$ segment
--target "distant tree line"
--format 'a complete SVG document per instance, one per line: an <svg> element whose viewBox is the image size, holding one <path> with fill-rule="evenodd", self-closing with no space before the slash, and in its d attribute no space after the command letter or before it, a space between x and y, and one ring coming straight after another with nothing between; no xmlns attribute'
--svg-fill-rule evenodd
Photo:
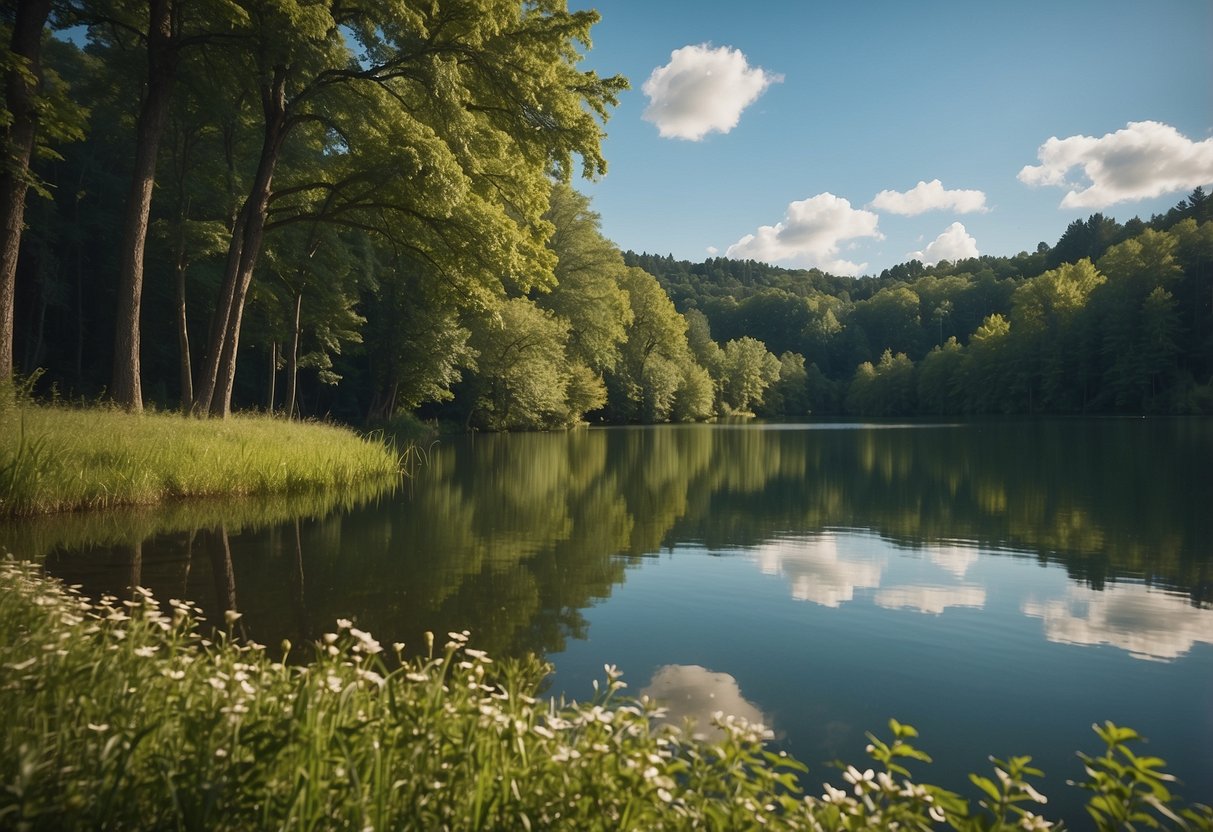
<svg viewBox="0 0 1213 832"><path fill-rule="evenodd" d="M654 273L701 335L698 340L752 338L781 355L782 379L756 409L771 417L851 413L857 415L1099 413L1213 413L1213 210L1201 187L1165 214L1121 224L1100 214L1072 222L1057 243L1011 257L982 257L928 267L916 260L855 280L717 257L699 265L666 257L625 252L625 261Z"/></svg>

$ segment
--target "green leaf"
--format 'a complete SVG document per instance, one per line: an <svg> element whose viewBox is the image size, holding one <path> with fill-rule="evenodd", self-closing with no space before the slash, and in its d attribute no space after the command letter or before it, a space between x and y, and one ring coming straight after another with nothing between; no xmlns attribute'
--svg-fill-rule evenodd
<svg viewBox="0 0 1213 832"><path fill-rule="evenodd" d="M997 802L1001 800L1001 792L993 782L988 778L975 774L971 773L968 778L992 799Z"/></svg>

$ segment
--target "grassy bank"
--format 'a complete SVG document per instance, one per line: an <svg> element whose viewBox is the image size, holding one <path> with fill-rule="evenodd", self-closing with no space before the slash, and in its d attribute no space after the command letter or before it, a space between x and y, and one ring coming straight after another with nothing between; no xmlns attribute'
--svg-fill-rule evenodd
<svg viewBox="0 0 1213 832"><path fill-rule="evenodd" d="M843 770L820 797L799 794L797 762L763 748L763 729L723 718L720 740L697 740L658 721L655 706L623 697L623 684L611 668L592 701L564 706L536 698L545 669L535 661L499 664L466 645L466 634L452 634L425 658L402 662L370 635L343 621L320 643L302 648L316 658L304 667L275 663L259 648L199 634L191 605L171 600L163 612L148 596L91 604L28 566L5 560L0 571L0 829L357 829L401 830L566 829L572 830L751 829L1047 829L1026 758L1001 762L990 778L976 778L985 799L973 806L944 790L912 781L905 766L926 757L909 745L914 730L893 722L891 742L872 741L870 762ZM1093 808L1109 829L1136 812L1178 827L1211 828L1211 812L1177 814L1156 761L1128 753L1131 731L1101 728L1107 752L1089 759Z"/></svg>
<svg viewBox="0 0 1213 832"><path fill-rule="evenodd" d="M237 416L223 421L190 419L173 414L130 414L109 408L72 408L11 403L0 406L0 518L73 510L152 504L183 497L282 494L300 493L396 475L400 466L396 453L383 443L365 440L348 430L326 424L291 422L259 416Z"/></svg>

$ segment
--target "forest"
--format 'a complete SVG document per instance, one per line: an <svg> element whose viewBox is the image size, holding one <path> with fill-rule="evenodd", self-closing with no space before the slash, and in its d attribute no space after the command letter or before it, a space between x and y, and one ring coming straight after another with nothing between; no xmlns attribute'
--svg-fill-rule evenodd
<svg viewBox="0 0 1213 832"><path fill-rule="evenodd" d="M690 421L737 413L796 419L838 414L1213 413L1213 229L1209 199L1199 187L1167 214L1123 224L1099 214L1071 223L1056 243L1018 254L926 266L915 260L860 279L718 258L700 264L622 251L604 237L589 199L571 186L575 175L602 176L605 124L628 80L579 69L598 13L568 10L563 1L452 0L441 4L313 4L287 0L30 0L4 12L3 169L0 173L0 377L19 379L39 397L226 417L234 408L382 426L415 415L469 429L554 429L581 423Z"/></svg>

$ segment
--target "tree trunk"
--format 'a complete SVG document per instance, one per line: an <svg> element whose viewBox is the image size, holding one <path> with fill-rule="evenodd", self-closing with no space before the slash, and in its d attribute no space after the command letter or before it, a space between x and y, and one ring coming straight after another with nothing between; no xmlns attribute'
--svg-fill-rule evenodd
<svg viewBox="0 0 1213 832"><path fill-rule="evenodd" d="M267 404L267 412L271 417L275 411L274 407L276 392L276 383L278 352L278 342L275 338L271 343Z"/></svg>
<svg viewBox="0 0 1213 832"><path fill-rule="evenodd" d="M5 103L11 120L5 137L4 159L0 160L0 383L11 380L13 372L16 270L24 221L25 200L29 182L29 164L34 147L38 117L35 99L36 85L40 76L40 52L42 32L50 9L50 0L24 0L17 4L10 47L13 59L26 61L35 79L32 85L28 77L12 69L5 76Z"/></svg>
<svg viewBox="0 0 1213 832"><path fill-rule="evenodd" d="M206 370L198 405L213 416L226 418L230 413L243 308L261 247L275 169L288 129L285 98L286 71L279 67L270 85L263 91L263 105L265 112L265 133L256 175L233 234L209 346Z"/></svg>
<svg viewBox="0 0 1213 832"><path fill-rule="evenodd" d="M140 378L140 317L146 240L159 144L166 120L177 63L177 46L174 36L172 0L153 0L150 4L147 89L137 125L134 169L123 225L113 367L110 395L119 404L134 413L143 410Z"/></svg>
<svg viewBox="0 0 1213 832"><path fill-rule="evenodd" d="M295 417L296 407L298 357L301 327L302 290L295 291L294 318L291 350L288 357L287 378L287 394L285 403L287 420L291 420Z"/></svg>
<svg viewBox="0 0 1213 832"><path fill-rule="evenodd" d="M190 413L193 407L193 380L188 326L186 290L186 274L187 266L184 225L187 211L179 216L179 231L177 245L175 266L177 321L179 348L179 363L181 391L181 411L185 414Z"/></svg>

